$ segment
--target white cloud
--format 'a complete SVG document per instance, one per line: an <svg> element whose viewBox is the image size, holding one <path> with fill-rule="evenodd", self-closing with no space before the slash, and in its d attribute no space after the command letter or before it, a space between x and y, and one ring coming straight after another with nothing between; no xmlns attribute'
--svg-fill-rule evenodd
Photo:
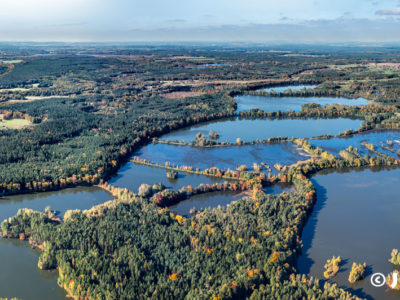
<svg viewBox="0 0 400 300"><path fill-rule="evenodd" d="M376 15L385 16L387 16L400 15L400 7L398 7L394 9L390 9L380 10L376 11Z"/></svg>

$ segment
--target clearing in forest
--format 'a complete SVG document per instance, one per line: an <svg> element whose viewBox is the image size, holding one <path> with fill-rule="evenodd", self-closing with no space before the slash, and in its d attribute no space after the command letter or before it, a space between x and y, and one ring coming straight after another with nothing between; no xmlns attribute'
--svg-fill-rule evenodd
<svg viewBox="0 0 400 300"><path fill-rule="evenodd" d="M30 125L32 125L33 124L29 121L25 119L21 119L17 118L16 119L6 120L1 120L0 118L0 129L20 129Z"/></svg>

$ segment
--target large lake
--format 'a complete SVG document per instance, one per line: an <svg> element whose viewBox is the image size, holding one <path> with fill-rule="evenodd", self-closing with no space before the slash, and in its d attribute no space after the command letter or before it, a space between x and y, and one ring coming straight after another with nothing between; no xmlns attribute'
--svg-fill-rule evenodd
<svg viewBox="0 0 400 300"><path fill-rule="evenodd" d="M328 173L315 175L312 180L317 190L317 201L314 209L303 231L302 240L304 245L302 253L298 261L299 272L311 275L323 279L323 267L326 261L334 256L341 256L343 263L341 270L331 282L336 282L342 287L348 288L359 296L374 299L400 299L400 293L391 291L385 287L379 288L373 287L370 283L370 274L377 272L387 275L393 270L392 266L388 261L392 249L400 247L400 237L399 233L400 223L400 169L374 171L367 169L342 173ZM366 262L368 266L368 278L351 286L347 280L353 262L361 263Z"/></svg>
<svg viewBox="0 0 400 300"><path fill-rule="evenodd" d="M209 139L209 131L217 132L220 136L219 141L228 142L235 142L238 137L243 141L253 141L257 139L267 139L271 137L312 137L327 134L335 135L350 129L359 129L363 121L342 118L336 119L301 119L265 120L248 120L235 118L231 118L204 123L174 131L162 136L161 140L175 140L189 142L194 141L197 133L201 132Z"/></svg>
<svg viewBox="0 0 400 300"><path fill-rule="evenodd" d="M238 146L204 148L183 146L179 146L163 144L149 144L138 151L134 154L143 159L161 164L163 164L167 161L180 166L191 166L201 169L209 168L215 166L221 169L229 169L233 170L243 164L250 168L255 163L259 163L264 162L271 166L277 163L285 165L292 164L300 160L308 159L309 155L304 152L291 143L282 143L278 144L262 144Z"/></svg>
<svg viewBox="0 0 400 300"><path fill-rule="evenodd" d="M339 104L351 106L357 106L366 105L370 102L363 98L358 98L352 99L341 97L274 97L268 96L246 95L239 95L234 98L238 105L237 110L238 112L247 111L256 108L269 112L276 111L294 111L298 112L301 111L301 105L308 103L316 103L322 105L322 106L335 104ZM273 91L277 93L282 93L290 88L293 91L299 91L303 89L314 89L317 85L292 85L288 86L283 86L266 88L261 90L269 93Z"/></svg>

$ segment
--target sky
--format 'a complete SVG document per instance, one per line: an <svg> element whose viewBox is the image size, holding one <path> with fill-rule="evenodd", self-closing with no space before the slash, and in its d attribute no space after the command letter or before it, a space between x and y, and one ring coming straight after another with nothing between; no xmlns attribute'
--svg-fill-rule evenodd
<svg viewBox="0 0 400 300"><path fill-rule="evenodd" d="M400 42L400 0L185 0L0 0L0 41L55 41L78 42L142 42L157 41L162 42L185 41L237 42L275 42L308 43L347 42Z"/></svg>

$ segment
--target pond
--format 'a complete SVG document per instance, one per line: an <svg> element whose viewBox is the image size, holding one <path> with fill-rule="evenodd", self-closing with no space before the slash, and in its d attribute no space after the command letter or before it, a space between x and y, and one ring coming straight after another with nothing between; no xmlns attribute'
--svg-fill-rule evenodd
<svg viewBox="0 0 400 300"><path fill-rule="evenodd" d="M163 164L167 161L180 166L192 166L196 168L203 169L209 168L215 166L221 169L229 169L233 170L241 165L245 165L250 168L255 163L266 163L272 168L275 163L286 165L294 163L300 160L308 159L309 155L291 143L282 143L278 144L262 144L238 146L220 147L206 148L160 144L150 144L137 151L134 155L155 163Z"/></svg>
<svg viewBox="0 0 400 300"><path fill-rule="evenodd" d="M363 120L356 120L340 118L338 119L294 119L272 120L248 120L236 118L229 118L200 124L174 131L162 136L160 140L175 140L189 142L194 141L197 133L202 132L208 140L209 136L209 131L217 132L220 136L219 141L224 142L235 142L238 137L243 141L254 141L257 139L267 139L271 137L282 137L286 136L291 137L312 137L327 134L335 135L350 129L359 129Z"/></svg>
<svg viewBox="0 0 400 300"><path fill-rule="evenodd" d="M398 231L400 224L400 200L398 196L400 192L400 169L392 170L377 170L365 169L341 174L337 173L321 173L313 177L312 181L317 190L317 201L313 211L303 231L302 238L304 247L298 261L298 271L323 279L324 263L333 256L342 256L342 267L338 274L332 281L337 283L341 287L348 288L358 296L373 299L400 299L400 292L388 291L387 287L375 288L370 283L370 274L378 272L386 275L394 270L389 262L391 250L400 247L400 238ZM353 285L349 284L347 280L353 262L361 263L366 262L368 267L368 275L366 279Z"/></svg>
<svg viewBox="0 0 400 300"><path fill-rule="evenodd" d="M289 183L278 183L272 186L268 186L263 189L265 193L270 194L275 194L273 195L280 194L283 192L286 192L295 193L296 191L293 184Z"/></svg>
<svg viewBox="0 0 400 300"><path fill-rule="evenodd" d="M30 248L28 242L10 239L0 239L0 257L2 258L0 272L0 297L15 297L23 299L65 299L66 294L63 289L59 288L57 284L58 271L42 271L37 268L39 250ZM19 208L28 208L41 211L44 211L45 207L50 205L52 209L57 211L62 218L66 210L71 209L87 209L112 199L111 195L96 187L77 187L54 192L9 196L0 198L0 220L2 221L15 215Z"/></svg>
<svg viewBox="0 0 400 300"><path fill-rule="evenodd" d="M234 98L237 103L237 112L248 111L255 108L263 110L267 112L278 111L293 111L300 112L302 104L311 103L316 103L322 105L322 106L335 104L339 104L351 106L356 106L367 105L368 101L363 98L350 99L341 97L271 97L266 96L246 95L242 95Z"/></svg>
<svg viewBox="0 0 400 300"><path fill-rule="evenodd" d="M215 192L211 193L208 193L191 196L189 200L182 201L175 205L169 207L170 210L175 213L186 217L190 217L190 212L194 207L198 212L207 208L214 208L220 206L226 206L233 201L239 200L244 196L239 192Z"/></svg>
<svg viewBox="0 0 400 300"><path fill-rule="evenodd" d="M368 151L366 147L360 144L364 142L373 144L376 146L375 149L383 153L397 158L396 154L381 147L386 146L395 151L400 151L400 130L376 130L351 136L347 137L333 138L325 140L321 139L310 140L311 144L322 148L332 153L333 154L338 155L340 151L347 148L351 146L358 148L359 153L363 155L368 154L372 156L372 153ZM393 145L389 147L386 141L393 141Z"/></svg>

